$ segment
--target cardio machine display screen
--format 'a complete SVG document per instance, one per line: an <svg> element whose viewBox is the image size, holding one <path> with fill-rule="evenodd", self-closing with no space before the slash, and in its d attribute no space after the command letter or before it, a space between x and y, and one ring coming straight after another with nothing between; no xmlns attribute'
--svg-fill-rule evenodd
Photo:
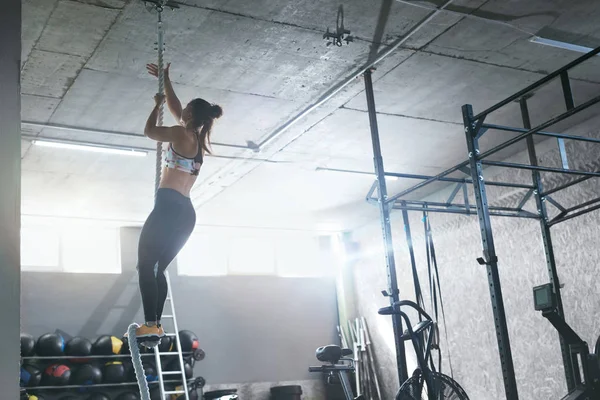
<svg viewBox="0 0 600 400"><path fill-rule="evenodd" d="M534 288L534 302L536 310L544 310L553 308L554 304L552 294L552 289L550 284Z"/></svg>

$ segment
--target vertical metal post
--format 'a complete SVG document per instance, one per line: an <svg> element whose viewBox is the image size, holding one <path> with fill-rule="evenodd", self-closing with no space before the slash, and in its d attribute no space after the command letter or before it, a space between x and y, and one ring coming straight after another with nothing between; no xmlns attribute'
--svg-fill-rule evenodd
<svg viewBox="0 0 600 400"><path fill-rule="evenodd" d="M486 265L497 339L506 396L507 400L518 400L518 395L516 381L503 300L498 269L498 260L496 254L490 218L489 209L483 173L482 162L478 159L479 151L479 145L474 123L472 105L464 105L462 109L466 138L469 154L469 160L475 195L477 212L482 240L484 259Z"/></svg>
<svg viewBox="0 0 600 400"><path fill-rule="evenodd" d="M532 173L532 178L535 188L534 193L538 212L541 218L540 223L547 264L547 268L551 284L557 300L557 311L560 316L564 317L562 301L560 290L560 283L557 271L552 242L550 228L548 225L549 220L545 200L542 196L543 188L540 172L534 170ZM570 392L575 386L572 373L573 369L573 361L571 358L569 348L560 334L559 338L568 389ZM531 129L531 123L526 98L520 98L520 107L524 128ZM534 166L538 166L538 162L533 137L526 138L530 164Z"/></svg>
<svg viewBox="0 0 600 400"><path fill-rule="evenodd" d="M365 89L369 115L374 161L375 172L377 176L378 190L378 204L379 208L386 261L388 284L387 294L389 295L391 305L399 301L399 292L396 273L390 218L390 210L393 204L387 204L387 190L377 122L376 112L372 80L372 70L368 69L364 74ZM400 384L408 379L406 359L404 342L399 338L403 332L401 316L397 314L392 314L392 319L396 352L396 358L399 382Z"/></svg>
<svg viewBox="0 0 600 400"><path fill-rule="evenodd" d="M1 287L0 294L1 313L3 323L2 340L0 344L0 383L2 398L11 399L19 399L19 370L20 362L19 339L21 315L20 299L21 293L26 293L21 288L20 238L21 226L21 97L20 89L22 14L22 2L18 0L3 1L0 16L0 85L2 92L2 99L0 109L0 158L2 165L0 172L0 181L2 185L0 192L0 283Z"/></svg>

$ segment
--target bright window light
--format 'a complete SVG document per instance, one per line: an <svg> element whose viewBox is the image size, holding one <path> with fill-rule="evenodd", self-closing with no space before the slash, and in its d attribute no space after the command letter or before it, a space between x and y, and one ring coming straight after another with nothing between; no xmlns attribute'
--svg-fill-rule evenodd
<svg viewBox="0 0 600 400"><path fill-rule="evenodd" d="M275 252L273 239L259 236L256 237L246 236L231 237L231 242L229 262L229 273L233 275L271 275L275 273Z"/></svg>
<svg viewBox="0 0 600 400"><path fill-rule="evenodd" d="M193 276L220 276L227 275L228 267L228 246L226 236L215 234L198 234L194 233L189 239L177 256L177 269L178 275Z"/></svg>
<svg viewBox="0 0 600 400"><path fill-rule="evenodd" d="M535 36L530 39L531 42L549 46L563 49L577 52L582 53L588 53L594 49L588 47L576 45L560 41L553 40Z"/></svg>
<svg viewBox="0 0 600 400"><path fill-rule="evenodd" d="M319 243L317 237L312 236L281 238L276 243L277 276L286 277L318 277L330 275L331 271L335 271L335 268L326 262L326 258L323 253L319 248Z"/></svg>
<svg viewBox="0 0 600 400"><path fill-rule="evenodd" d="M119 148L107 147L91 145L86 145L70 143L59 142L53 141L37 140L33 140L32 143L39 146L45 147L67 149L81 150L90 152L103 153L115 154L132 156L141 157L145 157L147 154L147 152L131 149Z"/></svg>
<svg viewBox="0 0 600 400"><path fill-rule="evenodd" d="M121 274L120 241L119 229L115 228L89 228L87 229L71 229L63 231L61 247L62 263L64 272L79 273Z"/></svg>
<svg viewBox="0 0 600 400"><path fill-rule="evenodd" d="M60 241L57 230L50 227L23 227L21 231L21 266L23 271L40 271L53 272L60 271L60 257L59 253Z"/></svg>

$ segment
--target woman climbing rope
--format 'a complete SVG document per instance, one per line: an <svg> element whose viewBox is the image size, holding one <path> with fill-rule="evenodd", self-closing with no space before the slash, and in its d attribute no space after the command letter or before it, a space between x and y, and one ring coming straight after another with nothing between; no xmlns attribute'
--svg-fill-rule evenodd
<svg viewBox="0 0 600 400"><path fill-rule="evenodd" d="M196 180L202 164L205 152L209 153L210 137L214 120L222 116L222 108L199 98L190 101L184 109L174 92L169 76L170 63L164 70L164 83L165 95L159 94L155 96L155 106L147 121L144 132L146 136L158 142L168 143L159 187L156 195L154 208L145 222L139 240L137 269L145 319L145 323L136 330L136 337L142 341L158 342L165 334L161 324L161 317L167 294L168 287L164 271L185 244L193 231L196 219L195 211L190 198L190 191ZM165 99L169 110L181 125L167 127L157 126L157 120L160 109ZM147 64L147 71L158 78L159 72L157 64Z"/></svg>

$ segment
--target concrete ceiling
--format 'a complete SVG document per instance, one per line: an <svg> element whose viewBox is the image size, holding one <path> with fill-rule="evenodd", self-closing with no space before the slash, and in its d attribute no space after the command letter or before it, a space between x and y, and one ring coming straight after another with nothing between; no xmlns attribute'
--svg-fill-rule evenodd
<svg viewBox="0 0 600 400"><path fill-rule="evenodd" d="M164 12L167 52L177 93L183 102L199 96L223 106L225 113L213 131L215 156L206 161L193 194L200 224L256 226L295 229L352 229L378 213L363 200L373 180L370 176L318 171L317 167L372 171L372 152L362 79L356 79L323 104L299 120L295 117L354 74L428 15L428 9L443 4L441 0L408 4L399 1L349 0L344 2L297 0L184 0L178 10ZM379 64L374 74L375 94L386 170L434 175L466 158L460 106L468 102L479 112L581 55L529 42L532 34L591 47L600 46L600 3L593 0L488 0L457 0ZM144 64L155 61L156 17L140 0L23 0L22 119L29 122L85 128L91 132L23 125L23 134L152 149L154 143L140 135L157 89L156 80L146 74ZM143 222L153 204L154 152L143 158L37 147L23 140L23 214L122 221L126 223ZM578 104L598 94L600 87L600 58L596 57L570 75ZM543 88L530 102L534 124L564 111L557 83ZM355 42L339 47L326 45L323 34L327 28L333 31L342 8L345 27L350 30ZM511 104L488 121L519 126L518 109ZM256 153L247 147L249 142L260 144L291 121L296 122ZM511 134L490 133L482 143L488 147L506 140ZM553 129L562 131L593 115L587 112ZM416 182L390 182L390 193ZM515 145L501 154L503 158L521 150ZM175 123L169 115L165 123Z"/></svg>

